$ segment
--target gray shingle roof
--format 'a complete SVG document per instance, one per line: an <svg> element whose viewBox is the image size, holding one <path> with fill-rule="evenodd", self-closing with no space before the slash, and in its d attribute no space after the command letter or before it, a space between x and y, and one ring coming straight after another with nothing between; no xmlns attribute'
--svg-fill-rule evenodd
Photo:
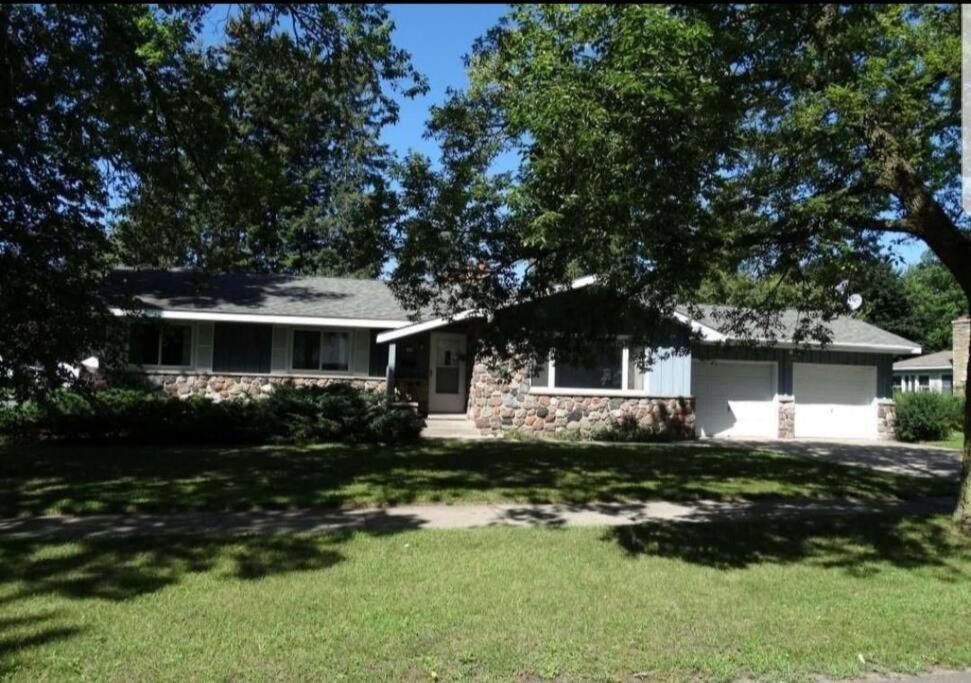
<svg viewBox="0 0 971 683"><path fill-rule="evenodd" d="M120 269L113 272L108 280L111 293L135 298L144 309L222 313L368 319L394 321L408 321L410 316L400 305L385 282L372 279L246 274L228 274L208 275L191 271L135 270Z"/></svg>
<svg viewBox="0 0 971 683"><path fill-rule="evenodd" d="M945 350L904 360L894 363L893 370L912 370L936 368L953 368L953 350Z"/></svg>
<svg viewBox="0 0 971 683"><path fill-rule="evenodd" d="M831 336L830 344L861 345L918 348L918 344L868 323L849 316L840 316L823 324L830 330ZM701 312L696 321L719 332L730 323L732 307L721 305L702 304L698 306ZM799 326L800 317L806 315L794 309L786 309L779 314L778 327L774 328L775 338L780 341L790 341ZM766 336L756 325L751 325L747 331L756 339Z"/></svg>

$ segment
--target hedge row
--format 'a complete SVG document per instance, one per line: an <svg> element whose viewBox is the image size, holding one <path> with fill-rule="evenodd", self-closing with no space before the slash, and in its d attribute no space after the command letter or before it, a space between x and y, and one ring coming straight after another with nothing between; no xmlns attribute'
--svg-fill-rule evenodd
<svg viewBox="0 0 971 683"><path fill-rule="evenodd" d="M895 398L896 406L896 435L899 440L908 442L940 440L947 438L952 431L963 431L964 411L964 397L933 392L909 392L897 394Z"/></svg>
<svg viewBox="0 0 971 683"><path fill-rule="evenodd" d="M121 440L158 443L230 443L325 442L330 441L401 443L417 440L425 422L412 412L390 408L381 396L346 385L335 384L327 387L278 387L269 397L259 400L232 400L217 402L201 397L181 399L144 389L110 389L86 394L73 391L57 391L45 401L0 408L0 433L8 438L23 441L47 439L62 440Z"/></svg>

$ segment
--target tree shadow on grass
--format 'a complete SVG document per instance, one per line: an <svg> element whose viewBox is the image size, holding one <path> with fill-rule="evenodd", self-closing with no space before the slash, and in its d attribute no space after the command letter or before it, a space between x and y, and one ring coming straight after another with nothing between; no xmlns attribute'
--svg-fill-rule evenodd
<svg viewBox="0 0 971 683"><path fill-rule="evenodd" d="M32 611L31 599L45 600L54 595L73 601L98 600L124 602L176 585L193 574L208 573L222 580L251 581L298 572L327 570L346 559L338 547L353 536L353 532L310 535L277 535L236 538L191 537L121 538L102 538L67 541L63 539L35 540L11 540L0 543L0 610L12 615L0 618L0 676L14 669L17 652L80 634L83 630L73 618L78 612L74 609ZM16 614L19 604L26 613Z"/></svg>
<svg viewBox="0 0 971 683"><path fill-rule="evenodd" d="M760 564L784 565L797 563L822 568L839 569L860 577L872 575L885 566L907 569L934 568L941 579L967 581L971 576L971 543L957 532L946 518L903 518L892 515L857 515L844 517L826 516L780 519L679 522L654 522L633 526L611 528L605 535L605 540L619 545L629 556L651 556L675 559L723 570L741 569Z"/></svg>
<svg viewBox="0 0 971 683"><path fill-rule="evenodd" d="M881 499L952 495L956 487L952 481L879 472L798 457L723 446L691 447L664 444L604 446L534 442L483 441L475 442L431 442L399 447L332 445L315 447L179 448L111 446L0 447L0 515L79 514L194 510L318 508L344 505L499 500L540 503L619 502L637 500L732 500L761 497L852 498Z"/></svg>

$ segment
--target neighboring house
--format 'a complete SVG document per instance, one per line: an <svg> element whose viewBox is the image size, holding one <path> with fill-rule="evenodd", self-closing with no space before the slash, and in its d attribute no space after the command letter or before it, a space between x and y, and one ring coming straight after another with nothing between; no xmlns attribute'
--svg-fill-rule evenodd
<svg viewBox="0 0 971 683"><path fill-rule="evenodd" d="M911 392L925 391L949 394L953 392L953 350L947 350L907 359L894 363L894 391Z"/></svg>
<svg viewBox="0 0 971 683"><path fill-rule="evenodd" d="M697 321L679 312L679 320L699 331L701 339L686 356L633 348L605 350L597 367L573 367L551 361L529 371L494 372L486 362L469 357L476 328L489 322L469 311L448 319L411 320L384 283L378 280L254 275L216 275L204 281L190 272L116 271L112 288L136 298L135 310L113 309L117 316L137 315L130 329L129 368L173 395L202 394L218 398L269 393L275 383L316 384L347 382L413 403L422 413L464 413L484 432L522 431L545 432L578 431L584 435L625 418L678 439L699 436L862 438L892 437L892 357L921 352L915 344L854 318L839 318L831 322L832 342L825 347L801 348L787 340L755 346L741 344L718 329L718 308L708 306ZM783 316L783 331L795 329L796 313ZM636 363L642 352L654 360L645 372Z"/></svg>
<svg viewBox="0 0 971 683"><path fill-rule="evenodd" d="M969 341L971 337L971 318L965 316L952 320L952 349L905 359L893 364L894 390L906 392L924 391L950 393L956 390L963 391L966 375Z"/></svg>

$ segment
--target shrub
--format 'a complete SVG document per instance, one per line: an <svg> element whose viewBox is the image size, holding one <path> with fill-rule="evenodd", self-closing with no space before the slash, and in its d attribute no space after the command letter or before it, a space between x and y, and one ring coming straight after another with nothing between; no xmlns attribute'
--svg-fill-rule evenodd
<svg viewBox="0 0 971 683"><path fill-rule="evenodd" d="M218 403L203 397L180 399L144 389L110 389L93 393L58 391L44 401L0 408L0 434L16 440L56 439L67 440L123 440L171 443L243 443L333 441L374 441L398 443L417 439L425 423L418 415L390 408L381 396L361 391L347 385L333 385L325 388L300 388L282 387L265 400L231 400Z"/></svg>
<svg viewBox="0 0 971 683"><path fill-rule="evenodd" d="M655 429L641 427L633 415L624 415L619 421L608 427L604 427L592 433L592 438L599 441L625 443L638 443L667 442L672 440L671 435L665 432L661 432Z"/></svg>
<svg viewBox="0 0 971 683"><path fill-rule="evenodd" d="M944 439L963 423L963 403L960 397L932 392L916 392L914 393L901 393L896 396L896 435L899 440L908 442Z"/></svg>

